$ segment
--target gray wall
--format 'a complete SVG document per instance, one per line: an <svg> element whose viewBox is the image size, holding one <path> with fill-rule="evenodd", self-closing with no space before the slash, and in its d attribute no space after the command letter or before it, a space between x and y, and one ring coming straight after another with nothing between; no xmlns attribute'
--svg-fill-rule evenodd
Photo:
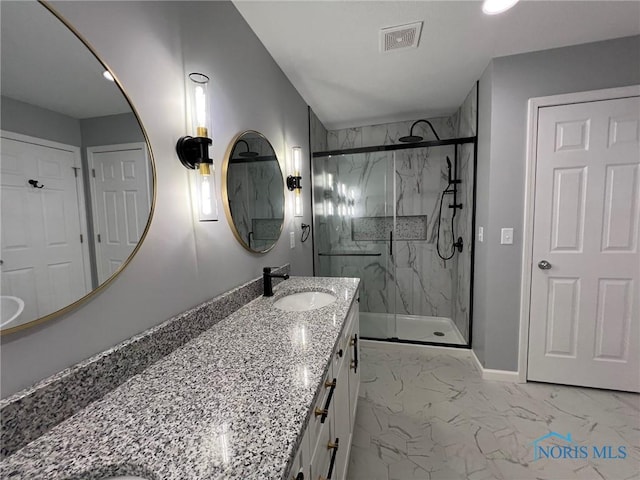
<svg viewBox="0 0 640 480"><path fill-rule="evenodd" d="M477 226L485 226L485 243L479 243L476 253L473 332L474 350L486 368L516 371L518 367L518 348L524 191L527 102L529 98L574 92L640 84L640 35L594 43L498 58L494 59L481 78L477 199ZM514 227L514 245L499 245L500 231L504 227Z"/></svg>
<svg viewBox="0 0 640 480"><path fill-rule="evenodd" d="M81 146L81 130L79 121L74 118L43 108L2 96L0 100L0 129L8 131L18 133L70 145Z"/></svg>
<svg viewBox="0 0 640 480"><path fill-rule="evenodd" d="M131 113L123 113L125 114L111 115L79 120L82 134L82 143L83 147L110 145L116 144L142 142L144 141L144 136L135 115Z"/></svg>
<svg viewBox="0 0 640 480"><path fill-rule="evenodd" d="M472 347L478 358L484 365L485 343L485 337L487 329L488 290L487 276L489 272L488 263L488 245L486 241L479 242L477 238L477 229L481 226L486 230L489 224L490 163L491 131L492 82L493 66L493 60L485 70L479 81L478 92L478 145L476 177L476 227L474 247L475 249L473 311Z"/></svg>
<svg viewBox="0 0 640 480"><path fill-rule="evenodd" d="M308 124L306 104L230 2L60 2L52 3L92 45L121 81L135 106L149 137L157 169L157 197L154 217L147 237L135 258L116 280L88 302L66 315L25 331L2 337L1 370L3 397L119 342L201 302L260 275L262 266L290 263L293 275L312 275L311 241L299 244L301 221L310 224L310 188L303 189L306 216L294 219L288 209L282 237L274 249L262 256L249 253L236 242L225 219L219 190L218 197L220 222L201 222L193 221L188 191L188 174L175 155L175 140L187 133L184 102L185 72L201 71L211 76L212 119L214 144L211 150L219 177L226 149L235 134L248 128L265 133L282 161L292 145L303 145L303 155L308 156ZM296 232L296 249L289 249L288 231ZM309 178L308 165L304 164L303 178Z"/></svg>

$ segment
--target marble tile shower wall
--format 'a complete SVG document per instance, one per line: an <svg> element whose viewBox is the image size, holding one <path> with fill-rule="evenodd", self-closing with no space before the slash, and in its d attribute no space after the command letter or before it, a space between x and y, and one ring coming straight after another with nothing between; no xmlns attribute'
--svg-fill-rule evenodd
<svg viewBox="0 0 640 480"><path fill-rule="evenodd" d="M463 337L468 340L470 319L472 247L474 236L472 221L473 206L474 166L474 144L466 144L459 147L459 166L458 175L462 182L459 191L459 198L464 207L457 215L455 221L455 235L462 237L465 247L462 252L457 254L454 258L455 262L452 270L453 300L453 320ZM455 128L457 137L468 137L476 135L477 89L475 84L460 108L452 118Z"/></svg>
<svg viewBox="0 0 640 480"><path fill-rule="evenodd" d="M327 141L328 133L326 129L322 123L311 109L309 107L310 139L310 148L312 152L324 151L328 150L327 145Z"/></svg>
<svg viewBox="0 0 640 480"><path fill-rule="evenodd" d="M282 223L278 218L284 210L284 197L271 194L282 184L283 180L274 166L274 162L254 162L229 165L229 172L234 174L228 176L229 182L227 187L230 208L233 213L233 219L239 234L245 242L257 250L261 250L269 245L279 237Z"/></svg>
<svg viewBox="0 0 640 480"><path fill-rule="evenodd" d="M319 253L349 253L355 251L380 255L363 257L318 257L320 275L357 276L361 278L361 311L429 316L453 317L452 278L453 261L443 261L437 256L435 244L437 236L439 201L447 181L446 156L453 158L453 146L397 151L394 171L393 152L381 152L316 159L314 167L318 179L319 172L325 172L323 181L332 176L332 184L316 187L315 199L325 199L324 205L316 204L318 238L326 241L317 247ZM388 256L388 240L354 241L350 216L340 214L336 200L342 193L328 195L333 206L328 206L324 191L336 192L341 189L341 184L345 185L346 197L355 199L353 217L369 217L392 216L394 205L398 216L426 216L427 227L426 236L416 239L395 241L395 255ZM398 143L398 138L407 135L413 121L328 131L328 150ZM454 137L455 126L451 118L430 119L441 139ZM450 244L451 234L448 208L444 213L441 235L442 244ZM435 139L427 125L419 124L414 131L428 139Z"/></svg>

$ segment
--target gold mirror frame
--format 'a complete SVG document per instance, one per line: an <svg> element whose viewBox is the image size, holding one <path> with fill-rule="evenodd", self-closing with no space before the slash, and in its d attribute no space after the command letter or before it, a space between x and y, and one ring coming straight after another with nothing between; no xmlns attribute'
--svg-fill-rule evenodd
<svg viewBox="0 0 640 480"><path fill-rule="evenodd" d="M87 39L78 32L63 16L44 0L38 0L39 4L45 8L74 34L104 68L110 72L121 93L131 109L137 120L148 151L151 173L150 178L152 182L152 193L148 220L139 241L128 257L113 274L89 293L63 308L29 322L0 331L0 337L27 329L66 314L72 311L108 287L130 263L142 245L148 233L153 217L156 203L157 189L156 166L148 135L132 102L119 79L112 70L98 55Z"/></svg>
<svg viewBox="0 0 640 480"><path fill-rule="evenodd" d="M285 183L283 170L280 159L278 159L275 150L269 141L266 136L257 131L251 130L246 130L236 135L229 144L225 156L222 171L222 194L225 213L228 223L236 239L240 244L244 248L248 251L255 254L265 254L276 246L283 231L286 211ZM267 248L263 250L256 250L251 248L242 237L235 224L232 216L229 201L227 185L227 181L228 169L232 154L237 143L243 136L248 134L253 134L260 137L270 146L276 157L282 180L283 214L283 219L278 234L278 238Z"/></svg>

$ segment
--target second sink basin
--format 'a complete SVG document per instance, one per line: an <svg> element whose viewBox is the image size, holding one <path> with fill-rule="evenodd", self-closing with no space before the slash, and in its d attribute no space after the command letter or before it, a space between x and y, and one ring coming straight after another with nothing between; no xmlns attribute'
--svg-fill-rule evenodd
<svg viewBox="0 0 640 480"><path fill-rule="evenodd" d="M0 296L0 307L1 311L0 316L0 327L8 326L12 322L21 314L24 308L24 301L18 297L12 296Z"/></svg>
<svg viewBox="0 0 640 480"><path fill-rule="evenodd" d="M274 306L280 310L289 311L297 311L295 312L312 310L324 307L336 301L336 297L329 293L313 291L314 292L301 292L288 295L274 302Z"/></svg>

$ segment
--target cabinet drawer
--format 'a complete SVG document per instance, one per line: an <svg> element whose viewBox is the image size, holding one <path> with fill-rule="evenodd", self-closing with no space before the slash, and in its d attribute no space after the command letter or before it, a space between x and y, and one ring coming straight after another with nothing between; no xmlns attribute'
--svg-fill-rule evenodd
<svg viewBox="0 0 640 480"><path fill-rule="evenodd" d="M292 480L296 480L299 478L299 474L302 473L304 478L306 479L308 474L304 468L304 457L302 449L302 445L298 450L294 459L293 464L291 468L291 473L289 477Z"/></svg>
<svg viewBox="0 0 640 480"><path fill-rule="evenodd" d="M330 387L334 381L332 365L330 365L321 387L321 392L313 407L307 430L311 452L313 452L319 440L319 434L322 427L326 425L328 427L332 425L333 419L333 408L335 388ZM327 411L323 421L323 413L326 407Z"/></svg>
<svg viewBox="0 0 640 480"><path fill-rule="evenodd" d="M351 431L354 427L360 384L360 373L361 371L360 358L359 317L359 312L356 310L354 319L349 332L348 352L347 359L348 365L349 401L350 421Z"/></svg>
<svg viewBox="0 0 640 480"><path fill-rule="evenodd" d="M349 451L349 440L351 436L350 408L349 369L347 362L345 361L338 375L334 408L335 420L332 438L339 438L341 442L337 453L332 478L338 480L344 480L346 476L347 462L348 460L347 455Z"/></svg>
<svg viewBox="0 0 640 480"><path fill-rule="evenodd" d="M311 455L309 433L309 429L306 429L301 442L296 453L289 478L292 480L298 480L302 478L306 480L310 478L310 472L309 467L311 459ZM302 476L298 475L302 472Z"/></svg>
<svg viewBox="0 0 640 480"><path fill-rule="evenodd" d="M345 361L348 355L348 339L346 335L342 334L339 338L332 357L333 369L334 374L337 374Z"/></svg>
<svg viewBox="0 0 640 480"><path fill-rule="evenodd" d="M329 425L325 425L321 430L319 436L319 440L312 458L310 466L311 475L311 479L316 480L323 480L327 479L334 480L338 479L335 464L339 447L339 441L331 436Z"/></svg>

